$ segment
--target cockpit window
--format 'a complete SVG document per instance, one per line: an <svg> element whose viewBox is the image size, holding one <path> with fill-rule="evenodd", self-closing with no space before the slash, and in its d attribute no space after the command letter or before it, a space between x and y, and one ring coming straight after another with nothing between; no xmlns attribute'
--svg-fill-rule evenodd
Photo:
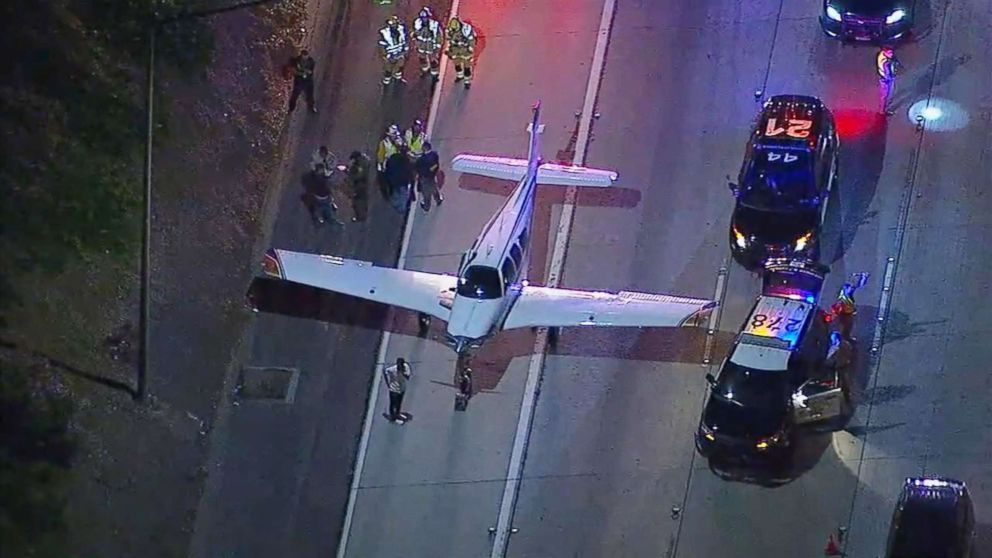
<svg viewBox="0 0 992 558"><path fill-rule="evenodd" d="M502 288L502 284L499 274L496 269L485 266L473 265L468 268L458 282L457 291L458 295L474 299L495 299L501 297L503 293Z"/></svg>

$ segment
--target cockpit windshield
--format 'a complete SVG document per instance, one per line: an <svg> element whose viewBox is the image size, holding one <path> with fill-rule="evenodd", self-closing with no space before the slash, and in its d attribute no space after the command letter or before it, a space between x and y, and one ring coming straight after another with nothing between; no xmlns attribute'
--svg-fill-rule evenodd
<svg viewBox="0 0 992 558"><path fill-rule="evenodd" d="M457 289L457 294L464 297L468 298L484 300L501 298L503 285L497 270L488 266L473 265L468 268L458 282Z"/></svg>

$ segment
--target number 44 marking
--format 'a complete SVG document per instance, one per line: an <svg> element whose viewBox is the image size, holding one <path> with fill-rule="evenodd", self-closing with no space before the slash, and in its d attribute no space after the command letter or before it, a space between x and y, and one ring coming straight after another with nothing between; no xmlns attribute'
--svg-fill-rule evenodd
<svg viewBox="0 0 992 558"><path fill-rule="evenodd" d="M790 163L798 160L798 156L787 153L783 155L779 153L769 152L768 155L768 161L771 162L782 160L786 163Z"/></svg>

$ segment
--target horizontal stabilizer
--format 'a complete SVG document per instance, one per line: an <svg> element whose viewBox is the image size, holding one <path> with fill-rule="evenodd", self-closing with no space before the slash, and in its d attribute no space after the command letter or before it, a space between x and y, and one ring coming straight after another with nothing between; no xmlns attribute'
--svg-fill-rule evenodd
<svg viewBox="0 0 992 558"><path fill-rule="evenodd" d="M537 183L547 185L596 187L609 187L619 177L616 172L577 166L548 163L542 163L538 168ZM527 175L528 161L520 159L463 154L454 157L452 161L452 169L458 172L511 181L519 181Z"/></svg>

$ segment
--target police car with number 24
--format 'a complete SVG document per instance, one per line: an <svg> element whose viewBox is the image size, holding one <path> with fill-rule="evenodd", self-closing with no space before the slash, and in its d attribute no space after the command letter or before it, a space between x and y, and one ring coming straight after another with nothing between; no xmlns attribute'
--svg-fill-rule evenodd
<svg viewBox="0 0 992 558"><path fill-rule="evenodd" d="M825 219L829 197L837 179L840 144L833 115L819 99L807 96L781 95L773 97L765 103L750 136L738 181L728 185L736 198L729 233L731 251L735 260L749 270L760 269L767 259L784 257L819 260L821 226Z"/></svg>

